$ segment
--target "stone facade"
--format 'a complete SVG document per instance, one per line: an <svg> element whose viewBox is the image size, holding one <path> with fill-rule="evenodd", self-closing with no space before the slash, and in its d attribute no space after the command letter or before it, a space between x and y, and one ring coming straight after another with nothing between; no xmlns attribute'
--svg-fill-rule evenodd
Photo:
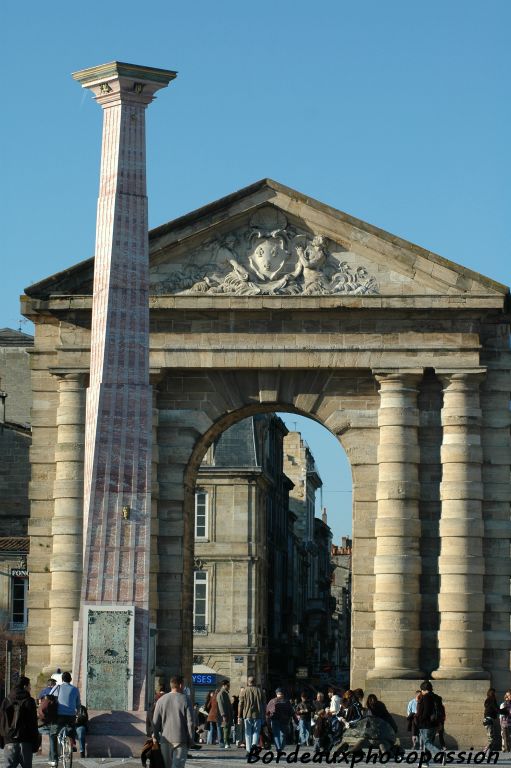
<svg viewBox="0 0 511 768"><path fill-rule="evenodd" d="M311 665L311 673L318 674L322 652L326 654L332 637L327 628L330 606L329 551L330 530L321 520L314 520L314 495L320 481L312 456L297 432L288 434L282 420L271 414L260 414L237 423L226 430L206 453L197 477L195 523L194 665L203 665L230 679L233 693L245 684L248 675L252 675L269 690L280 684L293 685L297 668ZM297 490L283 471L283 464L299 467L305 453L314 469L314 483L303 472L301 491L307 484L310 503L292 511L291 497ZM309 539L303 538L305 512L312 514Z"/></svg>
<svg viewBox="0 0 511 768"><path fill-rule="evenodd" d="M333 620L335 624L335 635L336 643L332 658L332 662L337 678L341 680L344 687L348 687L350 675L351 627L352 547L352 540L347 537L342 537L341 546L332 545L331 556L333 568L331 592L335 602L335 609L333 615Z"/></svg>
<svg viewBox="0 0 511 768"><path fill-rule="evenodd" d="M158 529L151 532L151 583L158 634L157 666L166 673L182 667L189 676L192 663L193 516L197 473L207 449L229 425L256 413L282 410L309 415L324 424L341 441L351 464L353 479L353 577L351 685L365 687L367 682L398 713L424 672L434 676L450 707L447 736L463 744L480 724L480 699L490 680L500 691L511 684L509 661L510 412L509 291L504 286L271 181L265 180L157 229L150 234L150 366L155 382L154 405L153 500ZM30 591L29 664L33 675L49 665L54 645L49 599L59 532L54 527L58 507L54 484L66 461L81 461L78 447L85 431L82 406L90 363L93 262L88 261L28 288L22 310L36 325L32 369L34 398L30 533L32 541L29 571L36 577ZM77 376L75 400L68 410L74 438L65 440L63 418L65 394L58 377ZM59 609L76 618L76 602L62 590ZM196 262L200 268L183 287L182 276ZM65 491L73 499L78 492L71 484ZM466 703L461 714L456 704L462 695Z"/></svg>
<svg viewBox="0 0 511 768"><path fill-rule="evenodd" d="M8 328L0 329L0 535L6 537L13 536L18 537L27 535L30 507L28 499L28 485L30 474L30 465L29 454L31 442L31 432L30 428L32 396L30 377L30 352L34 342L33 336Z"/></svg>
<svg viewBox="0 0 511 768"><path fill-rule="evenodd" d="M31 423L32 392L30 377L30 353L34 343L34 339L31 335L9 328L2 328L0 332L0 389L5 399L2 421L28 428Z"/></svg>

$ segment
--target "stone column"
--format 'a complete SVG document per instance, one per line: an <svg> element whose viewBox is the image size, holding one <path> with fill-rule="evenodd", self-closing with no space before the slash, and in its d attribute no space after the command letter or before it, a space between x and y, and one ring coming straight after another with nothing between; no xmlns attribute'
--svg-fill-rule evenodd
<svg viewBox="0 0 511 768"><path fill-rule="evenodd" d="M375 587L374 601L375 627L373 636L375 660L375 668L367 673L370 678L415 678L419 676L419 655L420 641L419 622L421 601L419 579L421 568L419 549L420 534L418 465L419 461L418 431L419 421L417 403L418 391L417 386L423 374L415 372L380 373L376 377L380 384L378 468L376 536L376 555L374 559Z"/></svg>
<svg viewBox="0 0 511 768"><path fill-rule="evenodd" d="M73 646L73 622L79 619L80 595L82 575L83 477L85 407L85 375L80 372L57 373L59 396L56 421L57 435L55 454L56 473L54 484L54 511L52 526L51 590L49 594L50 622L50 667L46 670L49 674L59 667L71 670Z"/></svg>
<svg viewBox="0 0 511 768"><path fill-rule="evenodd" d="M492 681L498 684L500 690L509 688L511 684L511 672L509 663L511 644L509 617L511 610L511 600L509 592L509 581L511 574L511 559L509 555L511 532L510 507L511 493L510 476L511 454L511 438L510 434L511 414L509 408L510 372L509 368L503 370L492 366L496 363L492 358L481 392L483 465L482 474L484 493L483 505L485 574L483 584L485 600L485 610L483 667L492 672Z"/></svg>
<svg viewBox="0 0 511 768"><path fill-rule="evenodd" d="M87 395L84 488L84 574L81 597L82 607L74 674L79 686L84 669L85 653L83 642L87 608L106 606L111 615L106 619L117 627L126 626L126 619L111 609L120 606L134 609L133 667L130 658L117 669L118 699L124 708L145 709L149 639L151 526L152 396L149 380L149 275L145 137L145 110L158 90L167 86L177 73L170 71L114 62L73 74L83 87L90 89L103 109L103 137L96 233L91 341L90 385ZM103 673L92 670L82 684L93 709L122 708L103 704L109 700L101 679ZM95 653L99 670L111 657ZM127 698L122 687L129 680Z"/></svg>
<svg viewBox="0 0 511 768"><path fill-rule="evenodd" d="M481 414L479 398L479 387L484 375L484 370L444 373L437 371L444 387L444 399L442 411L443 436L441 454L442 467L440 536L441 540L439 562L440 587L439 596L440 627L438 635L440 654L439 669L433 673L433 678L458 679L483 679L489 677L482 668L484 596L483 591L484 562L482 544L483 533L482 506L483 491L482 482Z"/></svg>

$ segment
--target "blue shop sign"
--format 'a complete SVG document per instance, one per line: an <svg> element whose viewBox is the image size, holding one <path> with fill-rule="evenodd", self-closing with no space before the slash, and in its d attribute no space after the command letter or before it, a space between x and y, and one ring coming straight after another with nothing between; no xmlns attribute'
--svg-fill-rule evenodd
<svg viewBox="0 0 511 768"><path fill-rule="evenodd" d="M216 674L192 674L192 681L194 685L212 685L216 684Z"/></svg>

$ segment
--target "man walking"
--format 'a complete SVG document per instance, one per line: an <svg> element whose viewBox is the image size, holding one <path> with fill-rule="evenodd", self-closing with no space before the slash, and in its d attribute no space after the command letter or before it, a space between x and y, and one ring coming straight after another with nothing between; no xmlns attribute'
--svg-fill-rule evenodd
<svg viewBox="0 0 511 768"><path fill-rule="evenodd" d="M245 741L247 754L250 753L252 746L258 746L259 738L265 706L264 694L261 688L255 684L255 680L253 676L249 676L247 682L247 686L240 696L239 705L239 722L244 721L245 729Z"/></svg>
<svg viewBox="0 0 511 768"><path fill-rule="evenodd" d="M160 697L156 703L152 722L153 742L159 743L165 768L184 768L189 749L194 741L194 714L190 698L184 692L184 678L179 674L170 679L170 692Z"/></svg>
<svg viewBox="0 0 511 768"><path fill-rule="evenodd" d="M420 685L421 697L417 704L417 713L416 715L420 738L421 748L433 755L439 751L434 744L434 740L436 731L443 721L445 713L441 697L434 693L432 685L430 681L425 681Z"/></svg>
<svg viewBox="0 0 511 768"><path fill-rule="evenodd" d="M277 688L275 692L275 697L269 701L266 710L266 717L270 725L274 743L278 751L282 750L286 743L286 736L288 735L290 723L294 721L294 713L293 708L284 695L283 689Z"/></svg>
<svg viewBox="0 0 511 768"><path fill-rule="evenodd" d="M224 749L230 749L230 736L233 720L233 708L229 692L230 684L228 680L223 680L221 683L221 688L217 695L217 701L218 713L223 733Z"/></svg>
<svg viewBox="0 0 511 768"><path fill-rule="evenodd" d="M2 703L0 707L0 739L4 748L5 768L16 768L19 764L23 768L31 768L33 754L38 748L40 741L37 722L37 714L35 701L30 694L30 681L28 677L21 676L16 685Z"/></svg>
<svg viewBox="0 0 511 768"><path fill-rule="evenodd" d="M295 713L299 718L298 725L299 741L301 746L307 746L311 735L311 722L312 716L315 711L314 705L309 699L306 691L301 691L301 699L295 708Z"/></svg>

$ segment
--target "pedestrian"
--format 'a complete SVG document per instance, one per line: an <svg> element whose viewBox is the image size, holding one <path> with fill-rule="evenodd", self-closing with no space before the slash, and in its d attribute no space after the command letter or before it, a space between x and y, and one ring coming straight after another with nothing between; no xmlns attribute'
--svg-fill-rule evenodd
<svg viewBox="0 0 511 768"><path fill-rule="evenodd" d="M154 711L155 705L158 700L165 692L165 685L161 684L158 690L155 694L155 697L152 703L149 707L147 711L146 718L146 735L149 737L152 733L152 722Z"/></svg>
<svg viewBox="0 0 511 768"><path fill-rule="evenodd" d="M241 699L244 694L245 688L240 686L240 691L237 702L236 701L235 725L236 743L238 748L245 748L245 734L244 721L241 715L240 704Z"/></svg>
<svg viewBox="0 0 511 768"><path fill-rule="evenodd" d="M262 723L265 710L265 697L261 688L257 685L253 676L249 676L247 680L247 687L240 693L239 708L239 721L244 721L245 733L245 747L248 755L253 746L258 746Z"/></svg>
<svg viewBox="0 0 511 768"><path fill-rule="evenodd" d="M294 710L287 698L285 697L283 689L277 688L275 692L276 696L269 701L266 710L266 717L272 733L273 738L276 748L282 750L286 743L286 734L288 737L290 722L294 721Z"/></svg>
<svg viewBox="0 0 511 768"><path fill-rule="evenodd" d="M30 693L30 679L22 675L15 686L4 700L0 706L0 737L1 745L4 749L5 768L15 768L19 765L23 768L31 768L33 753L38 751L40 743L40 737L38 729L36 704Z"/></svg>
<svg viewBox="0 0 511 768"><path fill-rule="evenodd" d="M209 701L209 707L207 719L209 728L207 736L207 744L210 745L217 743L222 746L223 742L223 739L219 713L218 708L218 696L219 690L215 690L212 694Z"/></svg>
<svg viewBox="0 0 511 768"><path fill-rule="evenodd" d="M325 700L325 696L323 692L318 691L315 698L313 703L314 707L316 717L318 713L326 708Z"/></svg>
<svg viewBox="0 0 511 768"><path fill-rule="evenodd" d="M229 681L226 679L221 682L221 686L217 696L217 704L221 727L223 734L224 749L230 749L230 737L233 720L233 708L229 693L230 685Z"/></svg>
<svg viewBox="0 0 511 768"><path fill-rule="evenodd" d="M505 693L503 701L500 706L500 723L502 743L502 752L510 752L510 743L509 730L511 726L511 690L508 689Z"/></svg>
<svg viewBox="0 0 511 768"><path fill-rule="evenodd" d="M82 704L76 717L75 729L79 745L80 758L85 758L86 742L86 736L88 729L88 720L89 720L87 707Z"/></svg>
<svg viewBox="0 0 511 768"><path fill-rule="evenodd" d="M415 696L408 702L406 715L407 717L407 730L410 732L412 741L412 748L417 750L419 739L418 730L416 721L417 705L421 695L420 689L415 691Z"/></svg>
<svg viewBox="0 0 511 768"><path fill-rule="evenodd" d="M194 718L192 705L190 699L184 692L184 678L180 674L171 678L170 685L171 691L159 698L156 704L152 723L153 737L153 742L159 744L165 768L183 768L186 762L188 751L194 740Z"/></svg>
<svg viewBox="0 0 511 768"><path fill-rule="evenodd" d="M499 708L496 697L496 692L494 688L489 688L483 707L483 724L485 728L487 736L487 750L499 750L500 742L499 713ZM503 714L506 714L505 709Z"/></svg>
<svg viewBox="0 0 511 768"><path fill-rule="evenodd" d="M362 689L359 688L353 691L348 689L344 694L338 718L346 728L350 727L361 719L364 713L362 703L363 693Z"/></svg>
<svg viewBox="0 0 511 768"><path fill-rule="evenodd" d="M341 705L341 698L334 688L331 685L328 689L328 695L330 703L329 706L329 710L332 716L337 716L339 712Z"/></svg>
<svg viewBox="0 0 511 768"><path fill-rule="evenodd" d="M318 753L329 748L329 738L328 731L329 729L328 714L324 708L317 711L316 718L313 729L314 748L314 752Z"/></svg>
<svg viewBox="0 0 511 768"><path fill-rule="evenodd" d="M417 706L417 722L421 743L421 748L428 751L434 756L439 751L434 744L434 739L437 728L443 721L445 712L441 697L434 693L432 685L430 681L425 681L420 685L421 693L421 698Z"/></svg>
<svg viewBox="0 0 511 768"><path fill-rule="evenodd" d="M397 736L398 728L394 719L383 702L377 699L376 694L369 694L366 701L367 713L368 716L378 718L388 723L391 727ZM388 752L387 744L382 741L379 745L380 752L384 754Z"/></svg>
<svg viewBox="0 0 511 768"><path fill-rule="evenodd" d="M302 691L301 694L300 701L295 708L295 713L298 717L298 732L300 745L307 746L311 737L311 726L312 716L315 711L313 702L309 699L306 691Z"/></svg>
<svg viewBox="0 0 511 768"><path fill-rule="evenodd" d="M55 686L56 685L56 681L54 678L50 678L47 682L46 686L40 691L37 697L38 702L47 695L48 695Z"/></svg>
<svg viewBox="0 0 511 768"><path fill-rule="evenodd" d="M71 684L72 677L70 673L66 671L61 674L61 683L56 685L49 693L57 698L58 705L57 714L57 722L55 726L50 726L49 740L50 750L49 760L51 766L55 767L57 765L58 753L58 748L57 741L59 732L62 728L74 726L77 714L79 713L81 704L79 691L77 687Z"/></svg>

